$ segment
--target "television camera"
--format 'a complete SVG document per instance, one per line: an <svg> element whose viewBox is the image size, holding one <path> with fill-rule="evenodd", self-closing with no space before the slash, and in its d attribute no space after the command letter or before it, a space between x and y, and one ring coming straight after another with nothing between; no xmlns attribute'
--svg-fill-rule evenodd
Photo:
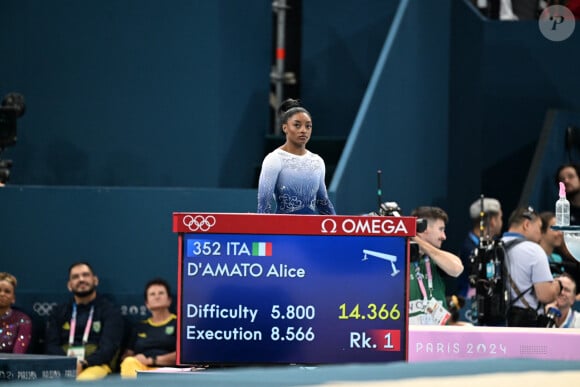
<svg viewBox="0 0 580 387"><path fill-rule="evenodd" d="M506 275L505 270L505 265L506 251L503 242L496 240L483 240L480 244L473 252L470 258L471 264L471 272L469 276L470 285L476 289L476 296L477 320L479 325L498 325L505 321L509 299L509 295L505 280Z"/></svg>
<svg viewBox="0 0 580 387"><path fill-rule="evenodd" d="M471 271L469 275L469 282L476 292L475 298L476 316L478 325L500 325L505 322L507 310L509 306L509 289L506 282L508 277L506 261L507 251L515 242L505 244L500 240L488 236L489 217L484 208L484 195L480 196L480 228L479 243L473 251L470 257Z"/></svg>
<svg viewBox="0 0 580 387"><path fill-rule="evenodd" d="M401 217L401 209L397 202L391 201L382 202L382 197L381 178L382 174L382 170L377 170L377 188L378 210L377 212L374 211L367 214L373 216L388 216ZM418 261L420 257L420 251L417 243L411 240L410 245L410 261L413 262ZM427 220L419 217L416 222L416 233L421 233L425 231L427 227Z"/></svg>
<svg viewBox="0 0 580 387"><path fill-rule="evenodd" d="M25 106L24 97L17 93L10 93L5 96L0 104L0 155L4 150L5 148L14 145L17 140L17 119L23 115L25 111ZM4 185L9 180L12 164L12 160L5 160L0 158L0 185Z"/></svg>
<svg viewBox="0 0 580 387"><path fill-rule="evenodd" d="M373 211L372 215L387 216L393 216L397 217L401 216L401 209L397 203L398 202L384 202L379 205L379 209L378 214ZM414 262L419 260L420 256L419 248L416 242L412 241L410 243L410 261ZM416 233L420 233L425 231L427 227L427 220L422 218L417 218L416 225Z"/></svg>

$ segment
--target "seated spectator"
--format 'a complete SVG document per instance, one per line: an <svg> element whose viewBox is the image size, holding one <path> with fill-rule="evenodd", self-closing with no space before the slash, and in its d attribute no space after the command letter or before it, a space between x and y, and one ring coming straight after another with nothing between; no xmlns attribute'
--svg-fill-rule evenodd
<svg viewBox="0 0 580 387"><path fill-rule="evenodd" d="M556 176L556 186L558 186L559 182L563 182L565 186L566 196L570 204L570 225L580 225L580 166L576 164L564 164L557 169ZM558 192L555 189L554 192Z"/></svg>
<svg viewBox="0 0 580 387"><path fill-rule="evenodd" d="M551 272L554 277L556 277L564 272L565 270L562 256L556 252L556 249L561 248L563 244L563 236L562 231L553 230L551 227L556 224L555 213L548 211L540 213L540 216L542 221L540 245L546 253Z"/></svg>
<svg viewBox="0 0 580 387"><path fill-rule="evenodd" d="M559 328L580 328L580 313L572 309L572 307L575 301L576 291L576 284L573 278L569 274L563 273L558 278L562 284L562 291L558 296L555 303L549 305L546 307L555 306L560 311L561 316L555 318L556 325L555 326Z"/></svg>
<svg viewBox="0 0 580 387"><path fill-rule="evenodd" d="M169 311L172 301L170 294L170 287L164 279L153 279L146 284L144 293L145 305L151 313L151 317L139 323L132 334L121 364L121 378L133 378L137 377L137 371L152 370L160 366L174 366L176 362L176 326L177 316Z"/></svg>
<svg viewBox="0 0 580 387"><path fill-rule="evenodd" d="M562 232L551 229L556 224L555 213L548 211L540 213L540 216L542 220L542 235L539 243L546 253L551 271L554 277L565 272L571 275L576 282L580 276L580 264L571 254L565 245Z"/></svg>
<svg viewBox="0 0 580 387"><path fill-rule="evenodd" d="M17 284L17 279L12 275L3 271L0 274L0 353L26 353L30 344L32 328L31 319L23 312L13 309L12 306L15 302L15 291Z"/></svg>
<svg viewBox="0 0 580 387"><path fill-rule="evenodd" d="M77 357L77 380L85 381L102 379L112 372L117 360L124 328L124 322L119 308L97 293L97 288L99 281L90 264L83 262L76 262L69 267L68 289L74 295L70 301L56 306L50 314L46 330L46 354Z"/></svg>
<svg viewBox="0 0 580 387"><path fill-rule="evenodd" d="M461 296L454 295L447 297L448 310L451 316L447 324L447 325L466 326L471 326L474 324L464 321L460 321L460 313L461 309L465 306L465 298Z"/></svg>

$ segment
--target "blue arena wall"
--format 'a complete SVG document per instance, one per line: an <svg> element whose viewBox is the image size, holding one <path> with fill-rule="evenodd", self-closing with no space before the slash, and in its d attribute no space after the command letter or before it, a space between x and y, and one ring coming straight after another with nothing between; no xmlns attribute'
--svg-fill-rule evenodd
<svg viewBox="0 0 580 387"><path fill-rule="evenodd" d="M439 205L450 214L445 248L458 251L470 222L468 218L468 206L481 194L501 199L507 217L520 201L525 181L543 176L527 176L548 110L580 111L580 79L573 74L580 63L580 34L575 33L565 41L555 42L547 39L540 33L537 21L503 22L486 20L466 1L435 2L401 1L388 33L360 107L331 187L337 196L337 207L347 213L363 213L376 208L376 170L382 170L383 200L397 200L406 214L418 205ZM564 149L557 149L551 157L562 159ZM528 202L542 211L542 203ZM545 186L545 190L555 190L554 186Z"/></svg>
<svg viewBox="0 0 580 387"><path fill-rule="evenodd" d="M0 0L0 96L10 92L21 92L26 98L27 112L19 121L18 143L2 156L14 159L12 184L42 185L205 187L235 188L251 186L254 176L253 165L261 161L269 119L268 101L272 26L271 6L268 2L227 0L213 1L176 0L169 2L154 0L97 1L37 0L8 1Z"/></svg>

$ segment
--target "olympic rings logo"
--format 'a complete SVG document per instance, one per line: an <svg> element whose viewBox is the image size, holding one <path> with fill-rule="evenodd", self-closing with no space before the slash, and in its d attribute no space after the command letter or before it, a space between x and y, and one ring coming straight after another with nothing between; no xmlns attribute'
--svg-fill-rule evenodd
<svg viewBox="0 0 580 387"><path fill-rule="evenodd" d="M192 231L199 231L206 232L216 224L216 220L214 216L209 216L205 217L201 215L196 215L195 217L191 215L186 215L183 219L183 224L188 227Z"/></svg>
<svg viewBox="0 0 580 387"><path fill-rule="evenodd" d="M40 316L48 316L52 310L55 305L57 305L56 301L51 303L49 302L35 302L33 305L33 311Z"/></svg>

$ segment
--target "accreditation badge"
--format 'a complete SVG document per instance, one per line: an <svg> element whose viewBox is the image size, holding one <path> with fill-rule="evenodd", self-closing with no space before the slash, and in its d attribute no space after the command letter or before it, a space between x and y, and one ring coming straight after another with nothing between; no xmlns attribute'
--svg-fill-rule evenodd
<svg viewBox="0 0 580 387"><path fill-rule="evenodd" d="M426 312L431 316L434 325L445 325L451 316L450 314L443 306L439 301L432 297L427 304Z"/></svg>
<svg viewBox="0 0 580 387"><path fill-rule="evenodd" d="M432 325L430 324L426 324L424 320L424 314L419 314L421 315L410 316L409 319L409 325Z"/></svg>
<svg viewBox="0 0 580 387"><path fill-rule="evenodd" d="M67 352L67 356L70 357L76 357L79 361L83 361L85 357L85 348L82 346L72 346L68 348Z"/></svg>

